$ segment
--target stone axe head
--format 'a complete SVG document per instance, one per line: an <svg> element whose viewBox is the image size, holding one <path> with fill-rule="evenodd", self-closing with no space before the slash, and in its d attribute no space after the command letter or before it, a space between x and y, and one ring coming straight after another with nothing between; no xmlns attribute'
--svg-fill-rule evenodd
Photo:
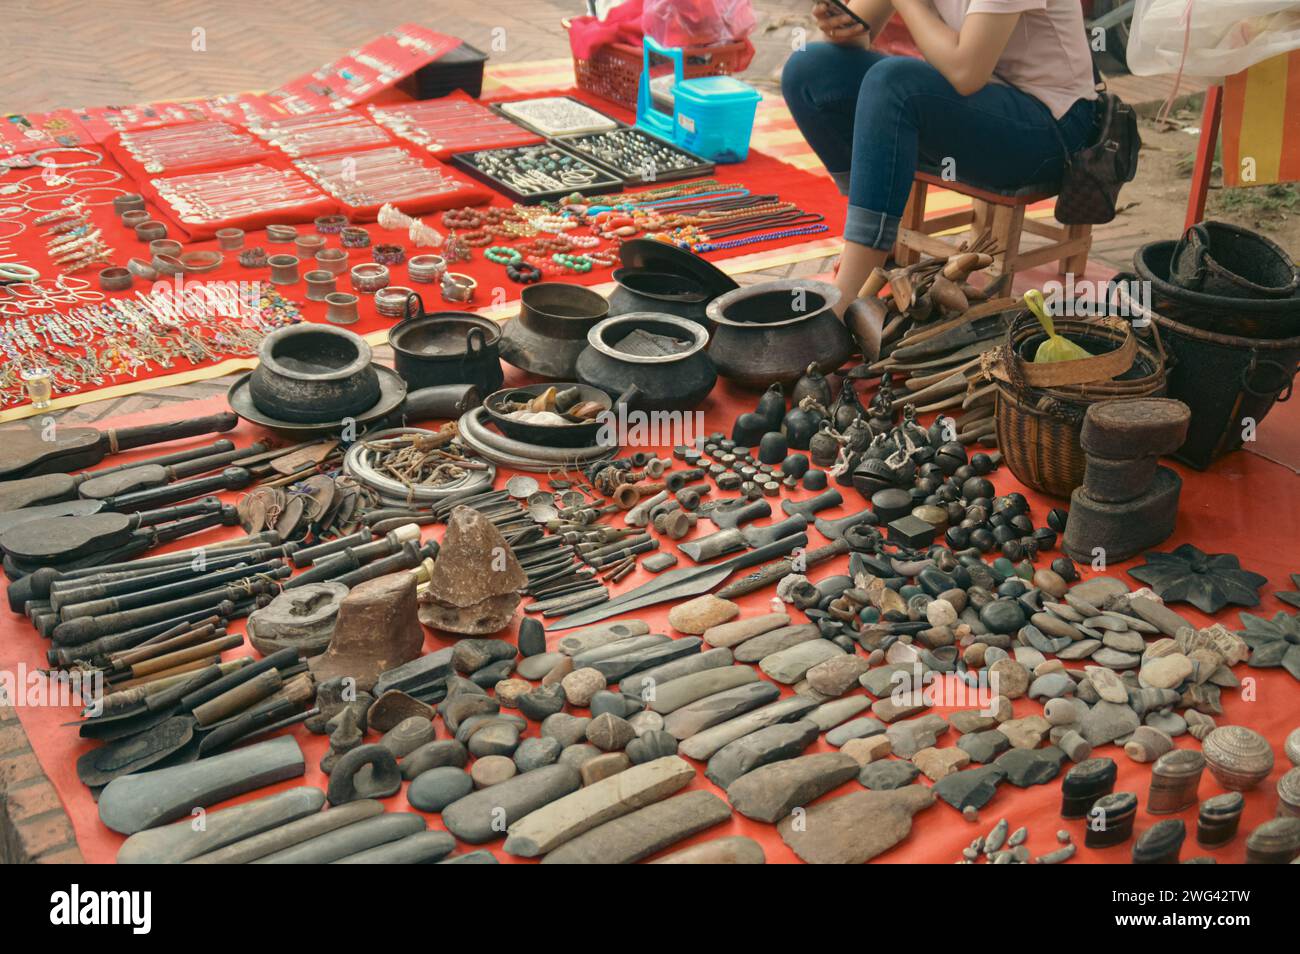
<svg viewBox="0 0 1300 954"><path fill-rule="evenodd" d="M732 529L737 528L750 521L771 515L771 505L765 500L759 500L747 503L740 499L717 504L710 509L707 515L709 520L720 529Z"/></svg>
<svg viewBox="0 0 1300 954"><path fill-rule="evenodd" d="M792 534L800 532L807 526L808 518L801 514L796 514L782 521L760 527L752 526L745 528L742 532L745 542L749 547L756 548L769 544Z"/></svg>
<svg viewBox="0 0 1300 954"><path fill-rule="evenodd" d="M740 529L732 527L678 545L678 550L684 553L696 563L704 562L729 553L747 548L745 538Z"/></svg>
<svg viewBox="0 0 1300 954"><path fill-rule="evenodd" d="M863 510L858 513L834 520L819 518L815 520L815 527L822 535L831 540L841 539L847 529L864 524L869 525L874 524L877 519L875 514L870 510Z"/></svg>
<svg viewBox="0 0 1300 954"><path fill-rule="evenodd" d="M842 496L838 490L832 488L804 501L782 500L782 510L789 516L801 515L808 519L812 519L817 512L840 505L843 501Z"/></svg>

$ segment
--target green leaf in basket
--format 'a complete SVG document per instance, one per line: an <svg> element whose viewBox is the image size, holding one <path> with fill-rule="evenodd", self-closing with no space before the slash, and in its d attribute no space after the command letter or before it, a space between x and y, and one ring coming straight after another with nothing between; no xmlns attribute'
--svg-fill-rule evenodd
<svg viewBox="0 0 1300 954"><path fill-rule="evenodd" d="M1047 339L1040 344L1035 354L1033 363L1050 363L1075 360L1092 356L1086 349L1060 335L1056 334L1053 321L1047 310L1044 297L1039 290L1030 290L1024 294L1025 304L1038 320L1047 335Z"/></svg>

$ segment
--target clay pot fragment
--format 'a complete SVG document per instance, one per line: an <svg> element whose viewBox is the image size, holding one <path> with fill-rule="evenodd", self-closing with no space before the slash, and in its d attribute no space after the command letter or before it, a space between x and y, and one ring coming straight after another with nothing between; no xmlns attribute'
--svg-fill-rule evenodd
<svg viewBox="0 0 1300 954"><path fill-rule="evenodd" d="M459 506L452 511L445 536L426 589L420 593L419 621L432 628L463 635L482 635L502 631L510 621L521 599L521 591L527 584L527 577L504 538L488 519L472 508Z"/></svg>

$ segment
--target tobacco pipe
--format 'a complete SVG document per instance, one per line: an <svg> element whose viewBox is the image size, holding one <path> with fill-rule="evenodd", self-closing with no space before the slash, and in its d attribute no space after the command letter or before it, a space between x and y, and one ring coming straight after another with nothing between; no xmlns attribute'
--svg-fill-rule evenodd
<svg viewBox="0 0 1300 954"><path fill-rule="evenodd" d="M272 581L289 576L289 567L282 567L265 575L270 579L259 580L249 585L229 585L178 598L170 601L95 617L83 617L61 623L55 627L52 636L54 642L61 645L82 643L141 625L157 621L192 610L212 608L226 601L242 600L249 595L257 595L271 592L272 587L279 587Z"/></svg>
<svg viewBox="0 0 1300 954"><path fill-rule="evenodd" d="M81 484L77 495L87 499L114 499L132 492L167 484L178 479L207 473L266 450L266 444L256 443L242 449L226 448L222 452L168 465L155 461L145 462L137 466L117 469L112 472L95 475Z"/></svg>
<svg viewBox="0 0 1300 954"><path fill-rule="evenodd" d="M0 429L0 481L63 472L94 466L109 454L177 439L230 431L238 424L239 418L231 411L206 417L123 428L100 430L96 428L56 426L48 441L44 433L25 427Z"/></svg>
<svg viewBox="0 0 1300 954"><path fill-rule="evenodd" d="M57 563L92 552L105 550L123 544L136 529L186 517L220 512L222 505L218 499L209 497L193 503L131 513L102 513L79 517L65 516L27 522L0 533L0 548L17 562L28 561L41 564Z"/></svg>
<svg viewBox="0 0 1300 954"><path fill-rule="evenodd" d="M8 511L71 499L76 496L83 486L111 475L128 472L145 467L178 464L235 449L231 441L223 439L206 446L95 471L88 471L76 474L58 473L0 482L0 512Z"/></svg>
<svg viewBox="0 0 1300 954"><path fill-rule="evenodd" d="M193 557L185 562L149 573L142 573L111 577L101 582L89 582L80 586L55 586L51 588L49 603L52 609L60 612L66 607L90 601L122 596L157 587L166 584L195 578L202 574L208 574L238 566L249 566L284 557L285 546L278 546L238 552L228 555L204 558L202 569L195 570Z"/></svg>
<svg viewBox="0 0 1300 954"><path fill-rule="evenodd" d="M250 577L273 573L286 565L279 559L272 559L259 563L238 565L202 575L191 574L187 577L148 588L107 597L66 604L57 610L61 621L119 612L173 599Z"/></svg>
<svg viewBox="0 0 1300 954"><path fill-rule="evenodd" d="M285 584L285 589L291 589L326 580L357 569L374 561L399 552L403 546L409 543L418 543L420 536L419 527L408 524L395 529L379 539L346 549L320 560L310 569L304 571Z"/></svg>

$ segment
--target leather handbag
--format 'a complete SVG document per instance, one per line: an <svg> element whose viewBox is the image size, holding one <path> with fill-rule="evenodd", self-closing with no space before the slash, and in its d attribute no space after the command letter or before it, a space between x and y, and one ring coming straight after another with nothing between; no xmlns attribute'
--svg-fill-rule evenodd
<svg viewBox="0 0 1300 954"><path fill-rule="evenodd" d="M1099 93L1097 137L1092 144L1071 155L1067 154L1060 188L1056 202L1055 217L1063 224L1104 224L1115 218L1120 188L1135 177L1141 143L1135 111L1117 96L1104 90Z"/></svg>

